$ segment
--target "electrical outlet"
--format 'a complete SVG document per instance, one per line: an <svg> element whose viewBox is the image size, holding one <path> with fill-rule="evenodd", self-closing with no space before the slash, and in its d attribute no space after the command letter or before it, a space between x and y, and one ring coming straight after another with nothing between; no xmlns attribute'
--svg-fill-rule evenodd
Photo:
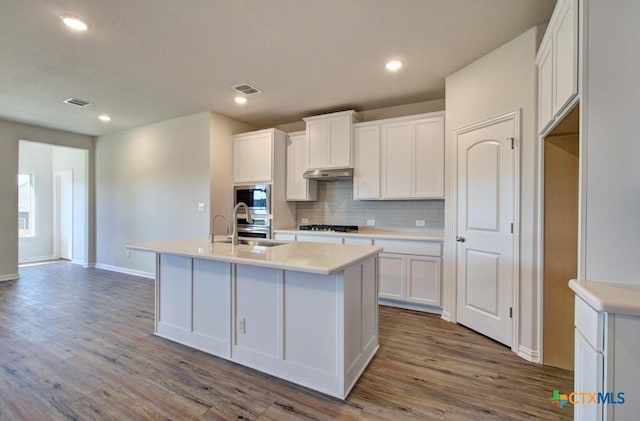
<svg viewBox="0 0 640 421"><path fill-rule="evenodd" d="M240 333L244 334L246 331L246 327L245 318L239 318L237 321L237 331Z"/></svg>
<svg viewBox="0 0 640 421"><path fill-rule="evenodd" d="M301 223L303 224L307 224L309 223L309 219L307 218L301 218Z"/></svg>
<svg viewBox="0 0 640 421"><path fill-rule="evenodd" d="M198 204L198 211L200 212L204 212L205 210L205 204L201 202L199 203Z"/></svg>
<svg viewBox="0 0 640 421"><path fill-rule="evenodd" d="M418 227L425 227L425 220L416 220L415 222L415 226Z"/></svg>
<svg viewBox="0 0 640 421"><path fill-rule="evenodd" d="M369 220L367 220L367 225L370 226L375 226L375 220L371 219Z"/></svg>

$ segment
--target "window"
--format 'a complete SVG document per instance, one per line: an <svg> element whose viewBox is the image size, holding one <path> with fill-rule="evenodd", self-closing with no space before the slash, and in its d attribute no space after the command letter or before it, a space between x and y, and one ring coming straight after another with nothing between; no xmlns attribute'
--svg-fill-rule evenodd
<svg viewBox="0 0 640 421"><path fill-rule="evenodd" d="M35 235L34 230L34 178L33 174L19 174L18 179L18 225L19 237L32 237Z"/></svg>

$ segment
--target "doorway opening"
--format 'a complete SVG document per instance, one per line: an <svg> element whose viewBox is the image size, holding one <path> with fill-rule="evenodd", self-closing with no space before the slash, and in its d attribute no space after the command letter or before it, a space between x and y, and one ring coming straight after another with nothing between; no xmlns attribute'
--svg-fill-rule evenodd
<svg viewBox="0 0 640 421"><path fill-rule="evenodd" d="M67 260L77 264L88 265L88 150L54 145L32 141L20 140L19 145L18 209L19 243L19 265L61 260Z"/></svg>
<svg viewBox="0 0 640 421"><path fill-rule="evenodd" d="M576 106L543 140L543 268L543 364L573 370L574 366L574 295L568 286L568 280L577 278L578 258L578 231L579 141L579 106Z"/></svg>

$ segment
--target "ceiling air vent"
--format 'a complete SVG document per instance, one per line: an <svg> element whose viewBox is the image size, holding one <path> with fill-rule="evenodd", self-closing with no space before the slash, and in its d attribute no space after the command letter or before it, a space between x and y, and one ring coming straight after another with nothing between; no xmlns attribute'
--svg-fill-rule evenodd
<svg viewBox="0 0 640 421"><path fill-rule="evenodd" d="M73 97L63 101L66 104L72 105L80 107L86 107L92 104L91 102L76 98Z"/></svg>
<svg viewBox="0 0 640 421"><path fill-rule="evenodd" d="M238 91L246 95L254 94L256 93L260 93L261 91L254 87L248 84L244 83L232 87L233 89Z"/></svg>

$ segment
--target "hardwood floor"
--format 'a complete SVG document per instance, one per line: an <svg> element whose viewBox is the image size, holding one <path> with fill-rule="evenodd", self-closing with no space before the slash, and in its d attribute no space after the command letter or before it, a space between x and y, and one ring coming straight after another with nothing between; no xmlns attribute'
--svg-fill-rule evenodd
<svg viewBox="0 0 640 421"><path fill-rule="evenodd" d="M94 269L85 269L66 263L20 268L21 280L0 283L0 420L174 419L179 420L331 420L335 419L380 420L439 420L572 419L572 408L568 405L560 409L549 401L554 388L566 393L573 390L573 372L525 362L504 347L463 327L442 321L435 316L385 307L380 308L380 350L346 401L334 399L166 340L153 336L153 284L151 280Z"/></svg>

